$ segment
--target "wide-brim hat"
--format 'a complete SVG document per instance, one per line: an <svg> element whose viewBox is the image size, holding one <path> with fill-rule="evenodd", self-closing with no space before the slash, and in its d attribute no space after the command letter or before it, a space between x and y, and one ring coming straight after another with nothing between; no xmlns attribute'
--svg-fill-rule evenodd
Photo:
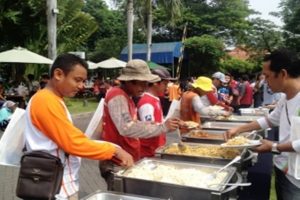
<svg viewBox="0 0 300 200"><path fill-rule="evenodd" d="M121 74L117 79L121 81L130 81L135 80L144 81L152 83L157 82L161 80L159 76L152 74L146 62L140 59L135 59L131 60L127 63L125 68L123 68Z"/></svg>
<svg viewBox="0 0 300 200"><path fill-rule="evenodd" d="M207 91L212 91L213 86L212 81L210 78L203 76L201 76L197 78L192 85L195 88L199 88L204 91L209 92Z"/></svg>

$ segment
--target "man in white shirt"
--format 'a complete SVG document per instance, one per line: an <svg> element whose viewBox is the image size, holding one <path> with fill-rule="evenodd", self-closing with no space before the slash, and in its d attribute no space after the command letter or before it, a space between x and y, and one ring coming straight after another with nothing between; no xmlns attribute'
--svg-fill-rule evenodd
<svg viewBox="0 0 300 200"><path fill-rule="evenodd" d="M277 197L278 200L300 199L300 180L295 177L289 169L288 162L289 156L296 153L300 154L300 140L290 140L291 133L291 117L299 115L300 105L300 60L297 58L296 53L284 49L280 49L268 55L264 58L263 69L263 73L270 88L274 92L282 92L286 95L282 96L273 112L271 112L268 116L264 117L245 125L237 127L227 131L225 135L225 139L231 138L233 136L243 132L279 126L279 143L267 140L262 140L262 144L254 150L258 152L275 152L281 154L274 156L274 161L276 178L275 182Z"/></svg>

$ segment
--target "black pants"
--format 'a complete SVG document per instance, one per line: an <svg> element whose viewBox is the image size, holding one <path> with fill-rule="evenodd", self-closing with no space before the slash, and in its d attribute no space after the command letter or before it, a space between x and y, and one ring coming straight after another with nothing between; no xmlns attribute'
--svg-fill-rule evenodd
<svg viewBox="0 0 300 200"><path fill-rule="evenodd" d="M116 188L114 188L114 173L118 172L121 169L120 166L116 165L116 164L109 160L105 160L107 161L99 161L99 168L101 176L104 178L107 184L107 190L111 191L115 191Z"/></svg>

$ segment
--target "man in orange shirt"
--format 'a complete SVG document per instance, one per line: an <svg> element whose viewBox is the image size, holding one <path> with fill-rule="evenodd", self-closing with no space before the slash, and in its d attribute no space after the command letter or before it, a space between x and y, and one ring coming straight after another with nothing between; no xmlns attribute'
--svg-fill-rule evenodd
<svg viewBox="0 0 300 200"><path fill-rule="evenodd" d="M50 79L47 85L44 89L38 91L31 99L27 107L26 114L26 123L25 134L26 148L28 151L37 150L44 150L58 157L62 160L66 160L65 163L63 180L60 193L56 195L58 199L78 200L79 183L78 176L80 165L80 157L98 160L106 160L115 157L120 161L121 165L128 166L133 165L133 160L131 155L118 146L108 142L96 142L89 139L77 128L72 123L71 116L66 107L64 102L63 97L73 97L77 92L83 88L87 75L87 71L88 67L87 63L77 56L70 54L64 54L57 57L51 68L50 75ZM68 157L64 156L66 152L70 155Z"/></svg>

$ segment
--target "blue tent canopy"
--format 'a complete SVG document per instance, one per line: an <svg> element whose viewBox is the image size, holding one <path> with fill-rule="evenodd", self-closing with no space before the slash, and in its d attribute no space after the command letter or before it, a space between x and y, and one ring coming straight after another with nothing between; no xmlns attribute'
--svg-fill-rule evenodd
<svg viewBox="0 0 300 200"><path fill-rule="evenodd" d="M163 43L153 43L151 47L151 61L161 64L174 64L174 57L179 57L180 55L180 49L183 43L179 42L165 42ZM141 59L146 60L147 50L147 44L133 44L133 59ZM126 47L122 50L121 54L120 59L124 61L128 61L128 47Z"/></svg>

